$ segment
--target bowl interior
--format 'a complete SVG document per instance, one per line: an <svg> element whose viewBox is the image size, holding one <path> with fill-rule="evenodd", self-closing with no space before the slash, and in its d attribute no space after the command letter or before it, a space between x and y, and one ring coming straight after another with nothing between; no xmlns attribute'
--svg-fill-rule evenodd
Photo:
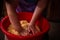
<svg viewBox="0 0 60 40"><path fill-rule="evenodd" d="M39 25L39 26L41 30L40 34L41 33L42 34L46 32L47 30L48 32L49 26L49 25L48 21L44 18L42 16L41 21L39 20L36 21L36 24ZM27 20L29 22L31 19L33 14L30 12L21 12L23 13L19 13L18 16L19 20ZM2 28L4 32L8 33L7 30L7 29L11 23L10 22L8 16L6 16L2 21L2 27L0 28ZM38 33L37 33L37 34L41 35ZM33 36L33 35L32 34L32 36Z"/></svg>

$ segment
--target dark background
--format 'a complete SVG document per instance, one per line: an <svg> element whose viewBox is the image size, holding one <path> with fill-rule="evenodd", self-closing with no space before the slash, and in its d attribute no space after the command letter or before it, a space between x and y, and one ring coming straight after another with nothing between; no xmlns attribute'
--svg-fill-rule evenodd
<svg viewBox="0 0 60 40"><path fill-rule="evenodd" d="M60 40L60 0L50 0L47 8L48 8L47 12L46 17L49 22L51 27L50 28L50 29L43 39L46 40ZM0 0L0 20L6 15L6 11L5 7L3 3L3 0ZM4 40L4 35L1 30L0 28L0 40Z"/></svg>

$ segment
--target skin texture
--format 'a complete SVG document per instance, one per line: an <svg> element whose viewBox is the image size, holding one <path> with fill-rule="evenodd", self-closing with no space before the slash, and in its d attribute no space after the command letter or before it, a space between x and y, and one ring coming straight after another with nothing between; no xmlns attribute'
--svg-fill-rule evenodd
<svg viewBox="0 0 60 40"><path fill-rule="evenodd" d="M29 25L30 28L28 29L32 30L33 33L35 33L36 29L37 28L33 27L35 22L37 19L40 14L41 16L41 13L44 9L45 8L48 1L49 0L40 0L37 5L36 7L33 15Z"/></svg>
<svg viewBox="0 0 60 40"><path fill-rule="evenodd" d="M10 2L7 1L7 0L5 1L7 12L7 13L9 17L9 19L14 28L22 34L26 35L24 34L28 31L26 31L20 26L19 21L17 17L17 14L15 10L17 5L18 5L18 1L16 0L12 0L14 1L10 0ZM46 7L47 1L48 0L42 0L38 1L38 3L35 9L34 13L30 22L28 26L29 26L28 29L29 32L31 30L33 34L37 32L36 30L37 30L34 26L34 24L38 17L44 9ZM14 3L13 4L13 2L14 2Z"/></svg>

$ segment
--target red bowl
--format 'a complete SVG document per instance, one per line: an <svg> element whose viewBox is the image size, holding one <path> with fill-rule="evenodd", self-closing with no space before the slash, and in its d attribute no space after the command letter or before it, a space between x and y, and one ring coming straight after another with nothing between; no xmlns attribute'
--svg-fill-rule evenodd
<svg viewBox="0 0 60 40"><path fill-rule="evenodd" d="M43 37L46 32L48 32L50 24L49 26L49 24L47 20L43 17L41 17L41 20L37 20L36 23L37 24L38 24L41 30L42 31L34 35L28 36L19 36L12 34L11 35L8 31L7 33L7 28L9 27L10 23L8 16L6 16L2 19L1 23L2 21L1 25L1 29L6 36L7 36L8 40L42 40ZM18 16L19 20L25 20L30 21L32 17L33 13L31 12L21 12L17 14L19 15Z"/></svg>
<svg viewBox="0 0 60 40"><path fill-rule="evenodd" d="M0 22L0 27L1 25L1 20Z"/></svg>

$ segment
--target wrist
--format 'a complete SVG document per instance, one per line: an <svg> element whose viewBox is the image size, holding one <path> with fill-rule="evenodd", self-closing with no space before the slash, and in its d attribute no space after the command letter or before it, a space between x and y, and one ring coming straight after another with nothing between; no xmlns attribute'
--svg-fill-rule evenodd
<svg viewBox="0 0 60 40"><path fill-rule="evenodd" d="M29 24L30 25L34 25L35 23L31 21Z"/></svg>
<svg viewBox="0 0 60 40"><path fill-rule="evenodd" d="M35 24L35 19L33 17L30 22L30 24L34 24L33 25Z"/></svg>

